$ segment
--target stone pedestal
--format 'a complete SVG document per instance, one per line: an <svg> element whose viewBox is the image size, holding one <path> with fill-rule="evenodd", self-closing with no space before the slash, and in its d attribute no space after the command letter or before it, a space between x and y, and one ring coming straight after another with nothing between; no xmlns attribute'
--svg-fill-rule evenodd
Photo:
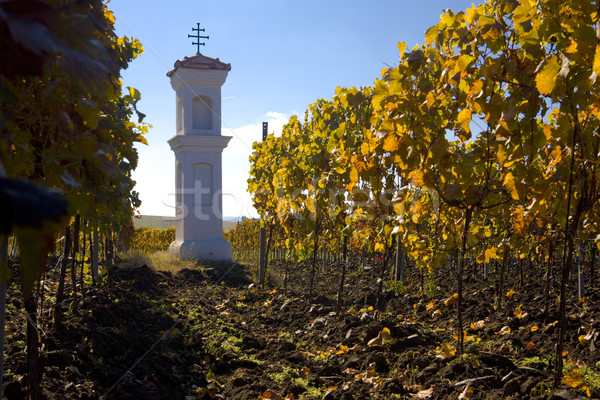
<svg viewBox="0 0 600 400"><path fill-rule="evenodd" d="M168 141L176 159L175 178L176 224L176 239L170 246L169 251L184 259L199 259L215 261L232 261L232 247L223 236L222 207L222 152L232 137L221 136L221 86L225 81L230 65L202 55L197 55L177 62L174 69L167 74L171 79L171 84L176 93L176 112L177 118L176 135Z"/></svg>

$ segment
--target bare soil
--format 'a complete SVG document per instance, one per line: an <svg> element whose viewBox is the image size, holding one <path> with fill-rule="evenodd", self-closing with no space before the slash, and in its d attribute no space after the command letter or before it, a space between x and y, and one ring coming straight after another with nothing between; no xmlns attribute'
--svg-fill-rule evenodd
<svg viewBox="0 0 600 400"><path fill-rule="evenodd" d="M587 397L584 385L577 388L565 385L557 390L552 388L552 370L557 323L555 296L552 292L550 314L543 314L543 282L524 279L521 285L516 271L509 271L505 291L515 291L509 296L503 293L504 306L498 311L494 306L496 295L493 281L484 281L474 266L468 273L464 301L465 353L453 352L456 345L456 305L445 305L456 289L452 271L443 269L428 277L414 270L407 284L385 284L379 308L375 310L377 265L349 265L340 314L336 310L341 264L330 265L327 272L316 269L314 299L308 299L310 271L308 264L271 262L268 287L258 288L251 283L255 267L221 264L172 274L153 270L145 265L137 268L112 267L101 285L87 287L84 295L78 297L76 313L70 300L65 303L65 328L54 330L51 323L52 295L45 295L40 319L43 371L42 391L45 399L252 399L267 398L347 400L356 399L573 399ZM599 365L594 332L600 332L599 290L592 288L583 304L574 297L569 299L565 362L568 369L584 370L590 395L597 398ZM16 283L9 290L5 360L5 399L26 399L25 320ZM45 280L46 291L52 294L52 279ZM591 337L587 342L579 337L587 335Z"/></svg>

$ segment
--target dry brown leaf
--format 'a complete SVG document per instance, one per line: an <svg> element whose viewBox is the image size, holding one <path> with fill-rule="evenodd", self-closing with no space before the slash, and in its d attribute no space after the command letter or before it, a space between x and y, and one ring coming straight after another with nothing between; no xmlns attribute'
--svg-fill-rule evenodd
<svg viewBox="0 0 600 400"><path fill-rule="evenodd" d="M511 333L511 328L508 326L503 326L500 331L496 332L497 335L506 335Z"/></svg>
<svg viewBox="0 0 600 400"><path fill-rule="evenodd" d="M370 340L367 344L369 346L380 346L390 342L392 339L390 331L388 328L384 327L379 333L377 337Z"/></svg>
<svg viewBox="0 0 600 400"><path fill-rule="evenodd" d="M474 330L479 330L484 328L485 324L484 320L480 320L476 322L473 322L470 324L470 328Z"/></svg>
<svg viewBox="0 0 600 400"><path fill-rule="evenodd" d="M464 389L458 397L458 400L462 400L469 399L471 398L474 392L472 387L470 385L466 385L465 389Z"/></svg>
<svg viewBox="0 0 600 400"><path fill-rule="evenodd" d="M432 386L432 387L426 390L422 390L415 394L410 394L411 398L416 399L428 399L432 396L434 388L434 386Z"/></svg>
<svg viewBox="0 0 600 400"><path fill-rule="evenodd" d="M343 370L342 373L346 375L356 375L360 373L360 371L356 369L352 368L347 368Z"/></svg>
<svg viewBox="0 0 600 400"><path fill-rule="evenodd" d="M280 395L274 391L269 389L270 390L265 391L262 396L259 396L259 399L276 400L284 400L284 398Z"/></svg>

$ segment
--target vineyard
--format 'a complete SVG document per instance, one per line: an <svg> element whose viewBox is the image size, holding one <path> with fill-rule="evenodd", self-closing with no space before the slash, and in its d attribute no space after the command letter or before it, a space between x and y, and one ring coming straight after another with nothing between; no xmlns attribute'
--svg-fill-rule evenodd
<svg viewBox="0 0 600 400"><path fill-rule="evenodd" d="M379 298L376 287L378 254L349 250L346 261L332 254L321 260L314 276L313 299L309 300L311 258L298 262L270 257L267 288L255 286L257 264L223 264L203 265L171 259L163 252L132 256L110 265L102 258L100 280L95 286L86 276L77 299L64 302L78 308L65 310L62 329L54 331L49 314L54 306L53 286L60 272L50 267L38 292L42 300L38 322L43 329L44 377L40 386L44 398L57 399L195 398L200 399L420 399L493 399L508 398L575 399L579 396L597 397L600 392L600 377L595 348L600 314L594 304L600 300L600 292L593 286L584 304L574 299L567 302L568 321L564 354L565 366L562 386L553 390L553 355L558 324L555 303L545 315L543 285L531 279L538 267L529 261L517 261L507 267L502 309L494 308L495 282L501 268L498 263L492 263L487 281L480 266L472 259L465 266L469 289L464 298L465 352L459 355L455 321L457 301L453 267L446 265L426 272L409 259L404 283L387 278ZM27 392L24 376L27 362L21 346L26 319L19 309L18 282L11 282L8 301L6 398L23 398ZM339 285L344 267L346 272L342 291ZM10 261L11 270L19 267Z"/></svg>
<svg viewBox="0 0 600 400"><path fill-rule="evenodd" d="M301 259L311 257L309 298L312 294L317 256L324 246L345 249L351 243L359 248L379 254L378 301L393 248L401 261L405 256L428 273L450 263L456 283L456 325L458 354L465 352L464 296L473 278L468 266L475 261L486 276L491 262L497 266L495 308L502 311L508 270L512 264L535 266L524 279L545 284L545 314L550 313L549 304L558 297L555 360L555 385L561 384L567 319L566 304L571 297L586 302L584 271L594 267L598 226L600 123L597 76L600 71L600 26L598 5L593 2L524 1L490 1L457 14L448 9L437 24L426 31L425 44L409 49L399 42L400 65L382 70L382 77L369 87L337 89L333 99L320 99L309 106L303 118L292 117L278 138L272 135L255 144L248 187L269 232L283 231L279 236L286 249ZM578 290L571 290L570 277L578 276Z"/></svg>
<svg viewBox="0 0 600 400"><path fill-rule="evenodd" d="M331 99L317 99L302 116L293 116L280 133L254 144L248 188L261 220L243 220L224 234L233 246L236 262L207 264L179 260L165 252L175 236L175 228L134 227L133 220L140 203L131 174L139 162L134 143L145 144L149 127L138 107L140 91L123 85L120 74L143 50L139 40L115 35L113 13L100 1L63 2L37 0L26 5L14 1L0 2L0 50L11 63L0 63L0 360L2 399L324 399L487 399L510 398L567 399L600 397L598 260L600 211L600 3L581 0L493 0L460 12L445 10L438 23L426 31L423 44L410 49L398 42L399 64L385 69L371 87L337 88ZM260 255L261 230L265 240L265 255Z"/></svg>

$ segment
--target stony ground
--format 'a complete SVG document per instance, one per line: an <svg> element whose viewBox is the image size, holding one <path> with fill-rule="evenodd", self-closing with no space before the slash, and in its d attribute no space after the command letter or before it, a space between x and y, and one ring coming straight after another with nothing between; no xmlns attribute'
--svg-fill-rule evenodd
<svg viewBox="0 0 600 400"><path fill-rule="evenodd" d="M551 370L556 330L556 314L543 315L542 282L529 282L520 286L508 279L502 311L494 310L494 284L480 279L467 280L465 296L465 354L456 353L456 305L451 305L454 283L450 271L438 271L435 280L411 275L412 285L385 285L380 311L375 309L376 285L371 269L352 264L347 278L341 313L336 312L336 294L339 283L339 265L332 265L327 275L317 270L315 296L308 301L309 266L274 262L270 270L270 286L255 288L249 275L254 270L240 265L216 265L195 270L185 269L173 274L142 267L112 267L102 285L88 288L75 314L65 302L66 322L64 330L42 330L44 372L43 392L46 399L356 399L571 399L589 396L598 398L600 386L600 366L596 343L600 328L599 291L591 291L583 305L574 299L569 302L569 324L565 360L570 384L553 390ZM5 394L7 399L25 399L26 356L24 350L24 316L13 285L8 306ZM39 318L49 320L48 311L43 311ZM283 288L283 274L287 269L289 275Z"/></svg>

